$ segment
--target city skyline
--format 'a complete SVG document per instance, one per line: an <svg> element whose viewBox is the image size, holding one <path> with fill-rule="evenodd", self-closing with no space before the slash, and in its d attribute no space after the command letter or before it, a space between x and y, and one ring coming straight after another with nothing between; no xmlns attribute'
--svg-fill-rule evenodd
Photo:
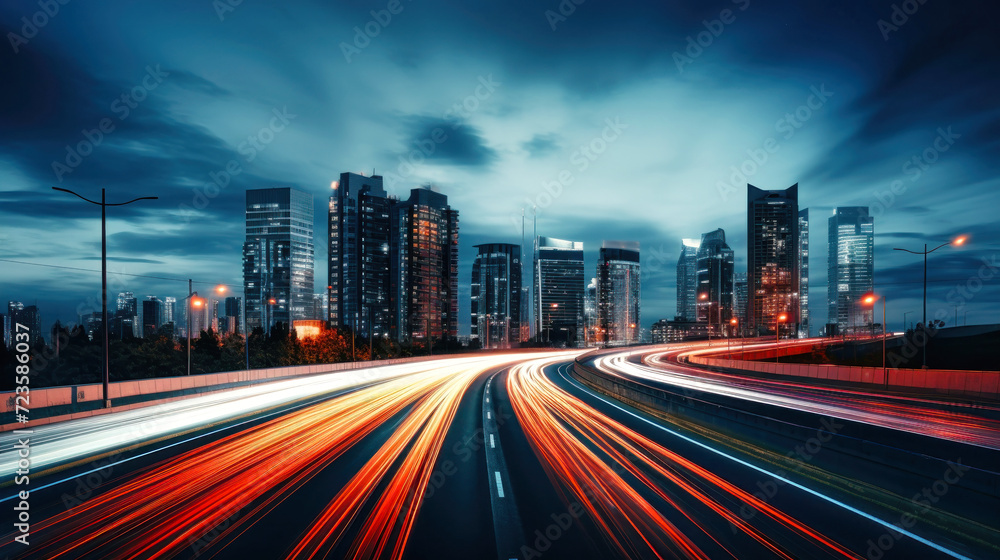
<svg viewBox="0 0 1000 560"><path fill-rule="evenodd" d="M699 50L688 46L718 15L718 7L680 7L670 4L632 13L590 3L553 28L540 7L505 9L523 16L526 30L546 47L579 42L579 49L529 49L477 15L432 4L421 10L405 10L349 62L342 49L371 18L366 8L314 6L306 23L286 9L245 5L220 17L200 3L190 21L162 7L109 4L88 11L70 4L34 37L0 55L24 89L5 92L0 146L4 259L97 270L99 222L95 209L49 193L52 184L91 194L104 185L112 198L155 193L161 201L109 211L109 267L115 292L186 295L181 282L115 276L117 272L240 285L240 260L230 249L244 237L239 215L244 190L289 185L321 199L345 168L386 174L388 194L404 198L411 188L434 183L464 215L459 260L459 333L469 334L469 279L477 243L520 242L520 210L538 206L538 233L598 246L603 238L634 239L643 243L643 326L674 315L678 239L715 228L727 229L739 271L747 268L741 190L747 182L772 187L800 183L801 206L822 217L838 206L868 205L878 218L876 288L886 287L901 312L919 309L921 262L891 248L913 248L970 233L969 248L930 255L929 306L954 312L954 301L968 301L969 322L990 322L999 309L994 282L973 298L948 295L997 251L1000 230L989 214L989 195L999 185L987 156L998 142L987 92L995 89L996 46L980 44L983 32L944 6L923 5L907 25L885 35L876 23L890 14L879 7L816 5L785 15L734 3L735 21ZM0 273L0 299L37 303L45 323L78 321L77 308L99 296L99 273L65 271L3 261ZM229 52L226 65L200 55L257 36L273 21L272 35L322 36L288 63L287 53ZM198 50L129 32L129 50L118 49L106 22L110 11L136 25L170 21ZM4 32L22 33L20 18L38 9L33 3L11 2L0 9ZM87 156L71 156L100 125L106 117L114 127ZM826 266L814 266L809 279L814 301L827 291ZM427 22L449 22L463 31L450 37L426 36ZM327 244L316 243L315 278L325 278ZM93 22L94 37L64 32L74 22ZM453 48L473 32L487 51ZM826 243L813 239L812 262L826 261ZM825 318L822 304L813 304L813 334ZM759 32L781 28L783 37L760 43ZM348 92L334 88L332 74L358 86ZM942 84L965 97L962 104L950 103ZM597 266L597 251L585 251L585 271ZM313 230L325 231L325 216L316 211ZM606 42L590 43L597 29L608 29ZM243 64L256 69L253 79L233 70ZM56 119L46 111L51 105L64 108ZM628 196L607 196L609 184ZM836 33L816 33L820 21ZM593 59L627 63L593 65ZM330 131L353 130L345 139Z"/></svg>

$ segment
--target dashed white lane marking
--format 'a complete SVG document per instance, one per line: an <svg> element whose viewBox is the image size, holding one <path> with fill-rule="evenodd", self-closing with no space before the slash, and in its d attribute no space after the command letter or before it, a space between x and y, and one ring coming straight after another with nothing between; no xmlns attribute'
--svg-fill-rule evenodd
<svg viewBox="0 0 1000 560"><path fill-rule="evenodd" d="M495 448L494 434L490 434L490 446L491 448Z"/></svg>
<svg viewBox="0 0 1000 560"><path fill-rule="evenodd" d="M502 486L501 476L499 471L495 471L495 476L498 494L499 497L502 498L504 497L503 484Z"/></svg>

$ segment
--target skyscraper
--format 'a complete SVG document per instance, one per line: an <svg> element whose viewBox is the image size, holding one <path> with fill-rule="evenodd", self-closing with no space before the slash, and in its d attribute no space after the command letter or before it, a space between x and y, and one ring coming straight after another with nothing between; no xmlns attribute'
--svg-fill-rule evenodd
<svg viewBox="0 0 1000 560"><path fill-rule="evenodd" d="M799 259L799 338L806 338L810 337L809 302L809 209L801 209L798 216L799 236L799 242L798 247Z"/></svg>
<svg viewBox="0 0 1000 560"><path fill-rule="evenodd" d="M569 346L575 346L582 341L584 285L584 268L583 243L539 236L536 241L533 275L535 287L534 307L536 311L536 330L539 340L565 343Z"/></svg>
<svg viewBox="0 0 1000 560"><path fill-rule="evenodd" d="M868 207L837 207L828 221L829 248L828 259L828 291L829 323L836 323L842 333L868 327L873 320L871 308L860 305L861 296L872 291L874 270L874 218L870 216Z"/></svg>
<svg viewBox="0 0 1000 560"><path fill-rule="evenodd" d="M737 332L743 334L743 328L746 322L746 316L748 301L747 276L747 272L738 272L734 274L734 313L738 321Z"/></svg>
<svg viewBox="0 0 1000 560"><path fill-rule="evenodd" d="M734 280L734 252L726 243L724 230L719 229L702 235L698 251L697 262L697 321L709 324L709 332L718 335L728 331L725 327L733 316Z"/></svg>
<svg viewBox="0 0 1000 560"><path fill-rule="evenodd" d="M508 348L520 343L522 279L521 246L503 243L490 243L476 246L478 253L472 267L471 300L471 336L480 342L481 348Z"/></svg>
<svg viewBox="0 0 1000 560"><path fill-rule="evenodd" d="M16 325L21 325L27 329L29 345L33 346L38 342L41 337L41 324L37 306L33 305L26 306L22 302L14 301L9 301L6 322L7 331L5 337L8 341L8 345L12 346L24 340L18 340L16 334L25 332Z"/></svg>
<svg viewBox="0 0 1000 560"><path fill-rule="evenodd" d="M139 328L138 313L138 302L133 292L120 292L117 297L117 306L116 311L110 321L111 327L109 337L113 339L125 339L137 337Z"/></svg>
<svg viewBox="0 0 1000 560"><path fill-rule="evenodd" d="M676 277L677 289L676 297L677 301L676 315L687 320L694 321L697 317L697 255L700 244L699 240L684 238L682 242L680 256L678 260Z"/></svg>
<svg viewBox="0 0 1000 560"><path fill-rule="evenodd" d="M598 311L601 338L606 346L618 346L639 342L640 318L640 264L639 243L628 241L604 241L601 248L597 267L598 283Z"/></svg>
<svg viewBox="0 0 1000 560"><path fill-rule="evenodd" d="M763 190L748 184L748 211L747 218L748 236L748 310L747 315L750 332L758 334L774 333L777 325L782 334L797 333L799 284L798 183L784 190ZM786 320L778 326L778 319L783 314Z"/></svg>
<svg viewBox="0 0 1000 560"><path fill-rule="evenodd" d="M392 203L390 211L390 308L392 312L390 332L400 342L449 340L457 339L458 307L458 212L448 205L447 196L425 187L412 189L409 200Z"/></svg>
<svg viewBox="0 0 1000 560"><path fill-rule="evenodd" d="M143 338L147 338L155 336L159 328L162 324L163 306L162 301L155 296L147 296L142 303L142 334Z"/></svg>
<svg viewBox="0 0 1000 560"><path fill-rule="evenodd" d="M176 297L167 297L164 299L163 314L163 323L176 323L175 315L176 301Z"/></svg>
<svg viewBox="0 0 1000 560"><path fill-rule="evenodd" d="M290 187L246 190L246 239L243 249L243 267L247 328L263 327L267 330L278 321L290 326L292 320L309 318L312 308L314 252L313 239L313 200L310 194Z"/></svg>
<svg viewBox="0 0 1000 560"><path fill-rule="evenodd" d="M598 313L598 292L597 277L590 280L586 287L584 297L584 326L585 332L584 341L589 346L596 345L604 339L598 337L600 325Z"/></svg>
<svg viewBox="0 0 1000 560"><path fill-rule="evenodd" d="M375 336L389 335L391 319L390 302L390 208L393 201L385 193L382 176L375 175L368 177L353 173L341 173L340 180L331 185L333 191L329 200L328 314L328 319L334 326L351 328L357 333L367 336L370 329Z"/></svg>

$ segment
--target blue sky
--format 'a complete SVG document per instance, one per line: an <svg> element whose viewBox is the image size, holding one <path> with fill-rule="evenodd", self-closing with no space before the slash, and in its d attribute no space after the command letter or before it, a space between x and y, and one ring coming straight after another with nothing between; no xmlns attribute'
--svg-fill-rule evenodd
<svg viewBox="0 0 1000 560"><path fill-rule="evenodd" d="M326 285L325 206L331 182L343 171L385 174L390 192L405 198L410 188L430 183L449 197L461 220L461 323L468 329L468 288L474 244L490 241L519 242L521 208L537 204L539 234L585 242L590 277L602 239L636 240L642 245L642 324L675 314L675 267L680 240L722 227L737 255L737 270L745 266L745 182L773 190L800 183L800 205L812 211L811 302L815 324L826 318L826 220L835 206L870 205L876 216L876 282L890 298L890 325L897 329L904 311L919 311L921 262L892 248L917 248L970 232L968 248L940 250L930 261L929 313L968 314L968 323L999 322L1000 280L990 266L1000 248L998 154L1000 143L1000 32L996 6L970 2L768 2L753 0L705 2L487 1L468 6L419 1L261 3L255 0L74 3L52 7L36 1L12 0L0 5L0 71L0 258L99 270L100 234L97 209L49 188L58 185L96 198L105 186L112 201L157 194L161 200L111 210L108 223L111 272L239 284L244 189L288 185L313 193L316 205L317 292ZM0 262L0 299L39 303L46 326L57 318L67 323L100 299L100 274ZM184 283L111 274L111 290L183 297Z"/></svg>

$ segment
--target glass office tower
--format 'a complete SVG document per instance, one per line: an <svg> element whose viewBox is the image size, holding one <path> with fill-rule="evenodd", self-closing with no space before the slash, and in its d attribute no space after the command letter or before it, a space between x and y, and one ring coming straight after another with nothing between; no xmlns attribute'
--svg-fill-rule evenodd
<svg viewBox="0 0 1000 560"><path fill-rule="evenodd" d="M797 332L799 285L798 183L784 190L763 190L748 184L747 213L748 239L748 309L747 314L750 332L758 335L773 334L778 327L783 337ZM783 314L786 320L779 324L778 319Z"/></svg>
<svg viewBox="0 0 1000 560"><path fill-rule="evenodd" d="M677 302L676 309L676 315L686 320L695 321L697 317L697 257L700 244L698 239L683 239L677 266L676 281L677 285L676 298Z"/></svg>
<svg viewBox="0 0 1000 560"><path fill-rule="evenodd" d="M478 340L482 348L509 348L520 343L521 325L521 287L522 270L520 245L501 243L490 243L476 246L478 253L472 267L471 298L471 336L473 340Z"/></svg>
<svg viewBox="0 0 1000 560"><path fill-rule="evenodd" d="M607 346L620 346L639 342L640 318L640 262L639 243L630 241L604 241L601 248L597 267L598 293L599 339Z"/></svg>
<svg viewBox="0 0 1000 560"><path fill-rule="evenodd" d="M445 195L426 187L411 190L410 199L392 204L390 211L390 230L392 234L390 244L390 308L392 312L390 327L391 335L401 342L431 342L457 339L458 307L458 211L451 208Z"/></svg>
<svg viewBox="0 0 1000 560"><path fill-rule="evenodd" d="M716 336L730 331L726 327L734 316L733 310L734 290L734 252L726 243L724 230L719 229L703 234L697 256L697 322L709 324L709 331Z"/></svg>
<svg viewBox="0 0 1000 560"><path fill-rule="evenodd" d="M536 333L539 340L552 342L569 346L577 346L582 343L584 286L584 270L583 243L540 236L536 240L536 245L533 276L535 284L534 304L536 315Z"/></svg>
<svg viewBox="0 0 1000 560"><path fill-rule="evenodd" d="M798 222L799 230L799 243L798 248L799 256L799 338L808 338L810 334L809 303L809 209L800 209Z"/></svg>
<svg viewBox="0 0 1000 560"><path fill-rule="evenodd" d="M828 221L828 293L829 323L836 323L840 332L852 332L868 329L873 320L873 309L860 303L862 297L873 290L874 260L874 218L870 216L868 207L837 207Z"/></svg>
<svg viewBox="0 0 1000 560"><path fill-rule="evenodd" d="M393 201L385 193L382 176L375 175L368 177L353 173L342 173L339 180L331 185L333 191L329 200L328 228L328 282L327 319L335 326L349 328L362 335L388 336L391 322L390 299L390 207Z"/></svg>
<svg viewBox="0 0 1000 560"><path fill-rule="evenodd" d="M246 239L243 249L243 270L247 328L263 327L267 332L278 321L290 326L292 320L307 319L312 307L312 297L314 285L313 199L311 194L292 188L269 188L246 190Z"/></svg>

